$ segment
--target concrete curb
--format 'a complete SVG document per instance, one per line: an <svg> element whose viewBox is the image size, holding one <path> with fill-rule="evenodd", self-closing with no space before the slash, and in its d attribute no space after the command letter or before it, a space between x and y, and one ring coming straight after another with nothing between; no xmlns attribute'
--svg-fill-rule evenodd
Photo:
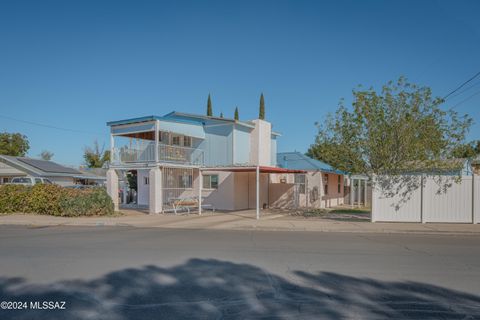
<svg viewBox="0 0 480 320"><path fill-rule="evenodd" d="M292 225L288 226L260 226L256 224L248 225L231 225L227 222L209 226L195 225L188 225L180 223L171 223L167 225L154 225L147 223L133 223L114 221L107 221L97 220L89 222L84 221L60 222L41 222L13 221L5 220L0 222L0 225L9 226L25 226L33 228L66 226L71 227L120 227L143 228L175 229L194 230L215 230L256 231L279 232L314 232L337 233L354 233L377 234L404 234L427 235L445 235L480 236L480 227L476 231L462 230L440 230L430 229L420 230L398 229L390 228L386 229L382 228L376 229L363 228L341 225L336 225L336 227L322 226L311 224L310 228L306 227Z"/></svg>

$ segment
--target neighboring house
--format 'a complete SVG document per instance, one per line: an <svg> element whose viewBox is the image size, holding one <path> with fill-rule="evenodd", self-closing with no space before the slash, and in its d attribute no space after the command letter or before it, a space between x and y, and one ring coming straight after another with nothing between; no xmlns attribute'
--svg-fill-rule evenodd
<svg viewBox="0 0 480 320"><path fill-rule="evenodd" d="M471 166L473 173L477 174L475 175L480 175L480 155L477 155L476 157L471 160Z"/></svg>
<svg viewBox="0 0 480 320"><path fill-rule="evenodd" d="M293 189L288 193L284 193L277 201L282 204L290 202L289 207L296 207L328 208L344 204L344 172L335 169L329 165L321 161L309 157L299 152L283 152L277 154L277 162L280 167L295 170L306 170L305 174L295 174L293 181L284 175L275 175L276 182L287 184Z"/></svg>
<svg viewBox="0 0 480 320"><path fill-rule="evenodd" d="M278 168L276 162L277 139L280 135L272 130L272 125L268 122L260 119L245 121L176 112L172 112L163 116L151 116L108 122L111 132L111 161L107 175L107 189L117 208L119 200L117 195L127 195L126 190L119 190L119 180L127 176L136 177L137 205L148 206L151 213L162 212L170 208L183 199L197 199L199 212L203 205L225 210L258 209L270 206L270 182L269 175L273 173L297 173L303 171Z"/></svg>
<svg viewBox="0 0 480 320"><path fill-rule="evenodd" d="M54 183L63 186L68 186L78 184L103 184L106 178L98 175L85 173L75 169L58 164L52 161L41 160L24 157L17 157L0 155L0 184L8 183L14 177L19 177L26 176L47 178Z"/></svg>

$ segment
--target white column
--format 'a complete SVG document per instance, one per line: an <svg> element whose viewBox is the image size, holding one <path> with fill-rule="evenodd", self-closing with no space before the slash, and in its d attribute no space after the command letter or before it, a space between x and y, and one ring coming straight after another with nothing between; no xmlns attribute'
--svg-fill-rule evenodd
<svg viewBox="0 0 480 320"><path fill-rule="evenodd" d="M203 181L203 177L202 173L200 169L198 169L198 184L199 182L198 191L198 210L200 216L202 213L202 195Z"/></svg>
<svg viewBox="0 0 480 320"><path fill-rule="evenodd" d="M158 162L159 160L159 120L156 120L155 125L155 144L155 155L154 153L155 158L155 162Z"/></svg>
<svg viewBox="0 0 480 320"><path fill-rule="evenodd" d="M129 188L128 183L127 176L127 172L122 170L121 173L121 177L122 175L123 182L122 186L123 190L122 195L123 193L123 204L127 204L127 192Z"/></svg>
<svg viewBox="0 0 480 320"><path fill-rule="evenodd" d="M115 170L116 169L109 168L106 175L107 181L107 192L112 199L113 205L114 203L114 210L117 211L119 210L119 197L118 180L118 176Z"/></svg>
<svg viewBox="0 0 480 320"><path fill-rule="evenodd" d="M115 153L114 138L113 134L110 134L110 163L115 162L112 160L115 160Z"/></svg>
<svg viewBox="0 0 480 320"><path fill-rule="evenodd" d="M260 197L259 199L260 193L259 191L260 187L259 181L260 179L260 173L259 166L257 166L256 169L256 219L258 220L260 217Z"/></svg>
<svg viewBox="0 0 480 320"><path fill-rule="evenodd" d="M162 195L163 197L162 190L162 170L158 167L154 167L149 172L149 214L157 214L162 212L163 208Z"/></svg>

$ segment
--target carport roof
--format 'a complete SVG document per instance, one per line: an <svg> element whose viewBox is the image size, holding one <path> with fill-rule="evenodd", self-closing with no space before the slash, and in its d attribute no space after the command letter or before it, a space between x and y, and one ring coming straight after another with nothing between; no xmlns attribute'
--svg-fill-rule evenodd
<svg viewBox="0 0 480 320"><path fill-rule="evenodd" d="M213 167L201 168L202 171L214 171L235 172L256 172L257 168L256 166L227 166L225 167ZM260 173L306 173L306 171L304 170L290 169L277 167L265 166L258 166Z"/></svg>

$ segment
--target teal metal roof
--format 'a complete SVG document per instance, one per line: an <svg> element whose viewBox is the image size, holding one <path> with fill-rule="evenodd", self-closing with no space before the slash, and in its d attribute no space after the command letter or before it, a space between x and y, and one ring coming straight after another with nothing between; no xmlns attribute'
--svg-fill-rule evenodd
<svg viewBox="0 0 480 320"><path fill-rule="evenodd" d="M113 126L138 123L159 120L177 122L184 123L188 123L200 125L204 125L206 121L214 122L218 122L233 123L253 129L255 127L253 124L228 118L223 118L211 116L199 115L196 114L182 113L174 111L162 116L157 116L153 115L141 117L120 120L107 122L107 126Z"/></svg>
<svg viewBox="0 0 480 320"><path fill-rule="evenodd" d="M342 171L338 170L327 164L323 162L309 157L299 152L282 152L277 154L277 165L282 168L298 170L315 171L320 171L333 173L340 174L346 174Z"/></svg>
<svg viewBox="0 0 480 320"><path fill-rule="evenodd" d="M153 115L141 117L120 120L107 122L107 126L115 126L129 124L139 123L158 120L170 121L173 122L188 123L200 125L204 125L208 122L220 123L222 122L235 124L252 129L256 127L254 124L248 121L242 121L236 120L229 118L221 118L219 117L177 112L178 111L173 111L162 116L157 116ZM272 135L277 136L281 136L279 132L272 131Z"/></svg>
<svg viewBox="0 0 480 320"><path fill-rule="evenodd" d="M132 118L120 120L107 122L107 126L113 126L117 125L130 124L144 122L151 121L163 118L161 117L156 116L150 115L152 116L146 116L142 117Z"/></svg>

